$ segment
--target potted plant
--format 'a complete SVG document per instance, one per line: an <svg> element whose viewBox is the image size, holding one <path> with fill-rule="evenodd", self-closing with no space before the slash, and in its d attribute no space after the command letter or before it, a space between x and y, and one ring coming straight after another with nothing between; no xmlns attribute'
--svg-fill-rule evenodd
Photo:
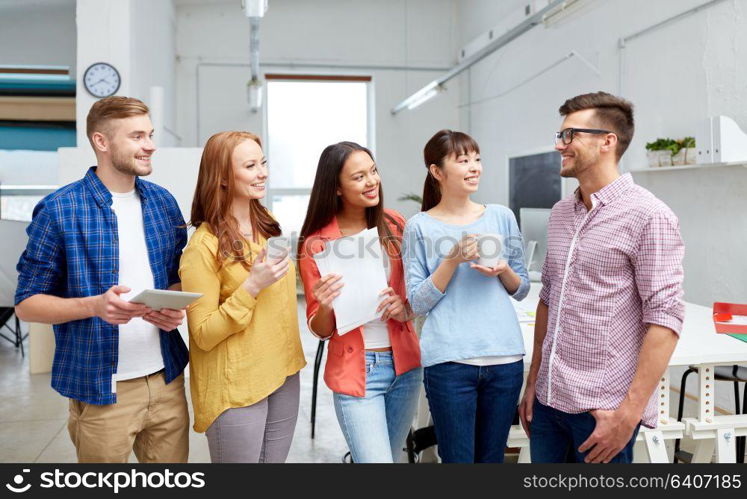
<svg viewBox="0 0 747 499"><path fill-rule="evenodd" d="M668 142L660 158L661 166L671 166L675 165L674 160L675 156L680 153L681 147L679 142L673 139L667 139Z"/></svg>
<svg viewBox="0 0 747 499"><path fill-rule="evenodd" d="M406 193L398 198L398 201L413 201L417 203L418 205L422 204L422 198L420 195L413 193Z"/></svg>
<svg viewBox="0 0 747 499"><path fill-rule="evenodd" d="M672 156L673 150L676 146L676 142L674 140L666 138L657 138L655 141L646 143L645 147L647 151L647 156L650 167L671 166L672 164Z"/></svg>
<svg viewBox="0 0 747 499"><path fill-rule="evenodd" d="M676 141L677 149L672 155L672 161L673 165L680 165L695 164L696 160L696 146L694 137L689 136Z"/></svg>

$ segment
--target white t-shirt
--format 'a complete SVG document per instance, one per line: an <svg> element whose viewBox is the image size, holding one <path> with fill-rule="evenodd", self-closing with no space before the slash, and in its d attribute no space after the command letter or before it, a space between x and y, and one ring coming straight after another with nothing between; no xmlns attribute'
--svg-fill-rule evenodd
<svg viewBox="0 0 747 499"><path fill-rule="evenodd" d="M365 324L363 328L364 346L365 350L385 348L391 347L387 324L378 318ZM387 281L389 280L391 273L391 264L385 249L383 253L384 264Z"/></svg>
<svg viewBox="0 0 747 499"><path fill-rule="evenodd" d="M391 347L387 324L379 319L375 319L365 324L363 329L364 343L364 349L368 350L372 349L385 348Z"/></svg>
<svg viewBox="0 0 747 499"><path fill-rule="evenodd" d="M118 229L119 259L119 284L130 288L131 292L119 296L126 301L145 289L154 289L154 281L148 257L141 203L138 193L134 190L127 193L111 193L113 198L112 209L116 214ZM163 369L164 365L161 349L159 331L157 327L140 318L133 318L126 324L119 326L119 356L115 380L120 381L148 375Z"/></svg>
<svg viewBox="0 0 747 499"><path fill-rule="evenodd" d="M457 363L470 365L479 367L506 364L517 362L523 359L523 355L511 355L507 356L487 356L453 361Z"/></svg>

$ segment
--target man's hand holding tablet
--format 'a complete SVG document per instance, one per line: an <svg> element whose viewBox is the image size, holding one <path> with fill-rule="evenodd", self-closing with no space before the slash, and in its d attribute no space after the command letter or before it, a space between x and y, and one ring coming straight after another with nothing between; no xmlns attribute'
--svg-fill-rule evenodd
<svg viewBox="0 0 747 499"><path fill-rule="evenodd" d="M172 331L182 324L185 316L185 310L187 306L198 298L203 294L168 290L144 290L129 301L133 303L142 303L152 310L144 315L143 319L165 331Z"/></svg>

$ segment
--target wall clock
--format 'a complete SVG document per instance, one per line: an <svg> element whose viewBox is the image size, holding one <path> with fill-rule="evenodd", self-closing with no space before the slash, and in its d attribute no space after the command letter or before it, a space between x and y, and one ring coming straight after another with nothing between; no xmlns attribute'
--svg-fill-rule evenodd
<svg viewBox="0 0 747 499"><path fill-rule="evenodd" d="M119 73L112 65L104 62L99 62L93 64L86 69L83 79L86 90L93 96L99 98L107 97L115 94L118 90L120 86L121 80Z"/></svg>

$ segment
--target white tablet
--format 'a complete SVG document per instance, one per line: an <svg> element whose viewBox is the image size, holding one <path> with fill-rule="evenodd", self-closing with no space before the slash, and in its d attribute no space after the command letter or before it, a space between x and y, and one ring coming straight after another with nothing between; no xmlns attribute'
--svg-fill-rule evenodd
<svg viewBox="0 0 747 499"><path fill-rule="evenodd" d="M163 308L173 309L177 310L182 309L203 295L200 293L195 293L178 291L164 290L158 290L148 289L141 292L129 300L131 303L141 303L146 305L153 310L160 310Z"/></svg>

